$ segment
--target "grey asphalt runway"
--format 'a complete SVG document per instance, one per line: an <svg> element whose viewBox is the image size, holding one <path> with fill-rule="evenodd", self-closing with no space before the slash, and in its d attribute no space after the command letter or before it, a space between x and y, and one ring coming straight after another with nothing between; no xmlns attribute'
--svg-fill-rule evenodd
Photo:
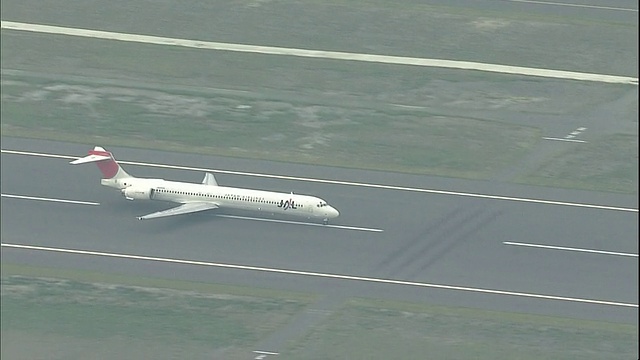
<svg viewBox="0 0 640 360"><path fill-rule="evenodd" d="M135 216L172 206L164 203L127 202L117 191L99 186L99 171L93 165L70 166L68 160L2 153L1 191L7 194L98 202L99 206L57 203L2 197L1 242L231 264L508 291L635 304L636 308L412 286L200 266L2 248L2 262L61 268L83 269L166 278L313 292L333 296L359 296L621 322L636 323L638 312L638 258L602 254L504 245L507 241L638 254L638 212L608 210L445 195L231 175L217 175L218 182L224 185L313 194L325 198L342 212L335 224L384 229L380 233L226 218L207 213L145 222L135 221ZM613 194L563 190L559 199L559 190L503 184L499 191L488 183L298 165L119 148L112 148L117 159L264 173L463 191L637 208L637 198ZM83 156L91 146L9 138L2 138L3 149ZM203 173L124 165L128 172L137 176L199 182Z"/></svg>
<svg viewBox="0 0 640 360"><path fill-rule="evenodd" d="M315 302L293 316L288 323L244 349L251 358L259 358L254 349L285 353L293 342L314 332L356 297L601 321L595 327L608 328L607 322L632 325L637 332L638 306L638 195L528 186L515 184L580 145L562 138L581 128L579 140L592 144L621 135L638 140L638 87L451 69L423 68L164 46L11 30L2 27L3 135L23 126L45 127L77 117L90 127L108 126L110 119L126 119L128 126L161 115L173 123L215 119L212 129L225 129L225 118L252 121L272 118L257 105L262 100L276 101L264 109L288 108L306 110L294 117L309 120L306 106L322 106L332 110L322 120L335 117L358 121L360 114L382 111L387 122L404 106L410 118L441 116L452 120L473 119L513 125L542 138L524 159L493 173L490 181L482 181L381 172L114 147L108 147L119 160L342 181L333 183L218 173L216 177L221 185L310 194L325 198L342 213L332 224L346 228L229 218L207 213L141 222L135 217L173 206L167 203L127 201L116 191L99 185L100 174L94 165L70 166L69 159L1 153L0 162L1 262L7 264L294 291L318 295ZM213 42L450 60L638 78L637 4L624 0L559 2L516 0L349 2L243 0L231 2L192 0L180 2L3 0L2 21ZM80 351L100 356L102 341L36 331L24 334L8 325L6 330L25 345L14 345L16 355L27 357L34 342L48 354L69 347L60 358L71 358ZM2 150L82 156L97 143L76 144L5 137L0 138ZM200 183L203 171L123 165L132 175ZM560 342L555 332L530 322L540 336L526 339L512 353ZM495 344L481 332L468 337L445 337L443 342L458 346ZM128 101L93 101L95 94L112 87ZM319 123L303 121L304 137L328 136ZM8 196L22 196L82 201L86 204L44 201ZM601 169L599 154L593 151L584 166ZM24 245L86 252L76 253L19 248ZM591 340L578 326L567 331L587 343ZM74 92L48 92L50 87L81 88ZM240 106L257 109L249 118L238 112ZM240 140L226 134L239 148L256 138ZM190 98L206 100L181 108ZM571 166L564 167L567 180L573 180ZM105 137L121 136L120 130L98 135ZM366 184L386 184L397 188L370 187ZM182 105L175 110L165 95ZM382 232L356 230L345 227L372 228ZM442 190L451 193L423 192L414 189ZM613 150L625 164L626 153ZM467 138L446 139L455 145ZM553 204L526 200L556 200ZM134 95L151 91L153 97ZM389 132L374 128L382 137Z"/></svg>

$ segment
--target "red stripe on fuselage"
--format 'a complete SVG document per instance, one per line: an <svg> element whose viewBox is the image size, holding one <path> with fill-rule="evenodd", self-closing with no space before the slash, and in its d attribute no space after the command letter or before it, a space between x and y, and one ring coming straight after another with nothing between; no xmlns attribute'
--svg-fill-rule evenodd
<svg viewBox="0 0 640 360"><path fill-rule="evenodd" d="M114 177L118 172L119 166L114 159L111 153L104 151L89 150L89 154L92 155L109 156L110 158L109 160L99 161L96 163L99 168L103 174L105 178L109 179Z"/></svg>

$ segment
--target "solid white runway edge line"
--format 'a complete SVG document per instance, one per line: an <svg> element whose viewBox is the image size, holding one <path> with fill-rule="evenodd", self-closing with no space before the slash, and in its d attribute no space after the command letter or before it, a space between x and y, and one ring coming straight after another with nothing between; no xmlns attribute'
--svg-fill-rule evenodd
<svg viewBox="0 0 640 360"><path fill-rule="evenodd" d="M9 194L1 194L1 197L20 199L29 200L43 201L52 202L65 203L85 205L92 205L96 206L101 204L100 203L94 202L84 201L72 200L62 199L50 198L30 196L19 195Z"/></svg>
<svg viewBox="0 0 640 360"><path fill-rule="evenodd" d="M457 196L511 201L563 206L587 208L639 213L639 209L623 207L603 205L568 202L550 200L514 197L495 195L430 189L366 183L346 181L277 175L215 169L174 165L149 163L130 161L124 161L118 160L120 164L139 166L185 170L208 172L236 175L301 181L351 186L404 191ZM78 156L70 156L1 149L0 153L41 157L46 157L70 159L78 159Z"/></svg>
<svg viewBox="0 0 640 360"><path fill-rule="evenodd" d="M230 264L190 260L176 259L138 255L112 253L96 251L59 248L29 245L2 243L0 247L19 249L74 254L137 260L153 261L157 262L192 265L273 273L345 280L419 287L471 292L488 294L540 299L621 307L638 308L638 304L603 300L599 300L540 294L529 293L449 285L435 284L417 282L346 275L272 268L244 265Z"/></svg>
<svg viewBox="0 0 640 360"><path fill-rule="evenodd" d="M514 242L506 241L502 243L506 245L511 245L525 247L539 248L556 250L560 250L577 252L594 253L596 254L613 255L631 257L638 257L638 254L631 253L617 252L601 250L589 249L579 248L548 245Z"/></svg>

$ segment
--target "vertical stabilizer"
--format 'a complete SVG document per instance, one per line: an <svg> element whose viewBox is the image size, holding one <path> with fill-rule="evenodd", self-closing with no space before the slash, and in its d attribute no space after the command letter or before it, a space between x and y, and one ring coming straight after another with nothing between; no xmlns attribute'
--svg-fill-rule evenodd
<svg viewBox="0 0 640 360"><path fill-rule="evenodd" d="M206 175L205 176L202 182L202 184L214 186L218 186L218 184L213 174L208 172L204 174Z"/></svg>
<svg viewBox="0 0 640 360"><path fill-rule="evenodd" d="M131 178L131 176L122 169L116 161L111 152L106 151L105 149L97 145L93 150L90 150L88 155L82 158L69 162L74 165L95 162L102 173L105 179L112 179Z"/></svg>

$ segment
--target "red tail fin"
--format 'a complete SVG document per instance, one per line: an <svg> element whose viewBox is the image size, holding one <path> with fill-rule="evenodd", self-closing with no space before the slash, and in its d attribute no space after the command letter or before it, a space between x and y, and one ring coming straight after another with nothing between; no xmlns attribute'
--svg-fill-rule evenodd
<svg viewBox="0 0 640 360"><path fill-rule="evenodd" d="M105 178L109 179L115 177L119 170L119 166L115 160L112 154L101 147L96 146L94 149L89 151L89 155L107 156L109 159L101 161L96 162L97 167L98 166Z"/></svg>
<svg viewBox="0 0 640 360"><path fill-rule="evenodd" d="M92 150L90 150L88 155L82 158L72 161L71 164L80 164L92 162L95 162L101 171L105 179L128 177L130 177L119 165L114 158L112 154L101 147L97 146Z"/></svg>

